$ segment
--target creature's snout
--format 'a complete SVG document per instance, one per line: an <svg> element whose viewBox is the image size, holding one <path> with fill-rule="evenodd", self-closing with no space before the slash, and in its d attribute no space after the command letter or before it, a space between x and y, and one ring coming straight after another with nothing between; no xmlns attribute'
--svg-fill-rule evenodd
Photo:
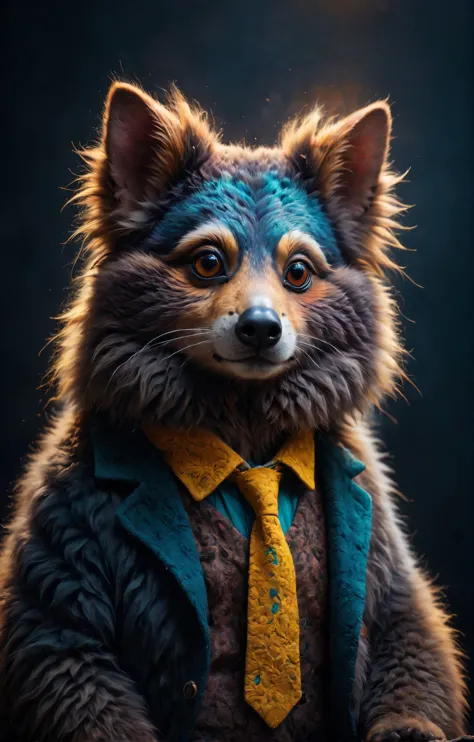
<svg viewBox="0 0 474 742"><path fill-rule="evenodd" d="M235 327L235 332L239 340L244 344L258 350L263 350L272 347L277 344L282 335L282 326L281 321L278 315L273 309L262 306L252 306L242 313Z"/></svg>

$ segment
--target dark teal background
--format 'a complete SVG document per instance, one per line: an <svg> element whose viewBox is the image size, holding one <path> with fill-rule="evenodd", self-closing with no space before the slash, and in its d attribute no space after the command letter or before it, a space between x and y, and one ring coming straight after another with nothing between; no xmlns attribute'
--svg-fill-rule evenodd
<svg viewBox="0 0 474 742"><path fill-rule="evenodd" d="M7 511L7 493L21 470L21 462L44 417L45 392L36 391L49 362L50 348L37 355L56 325L51 318L63 303L77 246L61 246L69 235L73 209L61 211L68 194L63 190L80 166L71 144L84 144L95 137L102 104L112 75L138 81L155 94L173 80L212 113L228 139L245 138L250 144L272 143L282 121L319 98L333 110L347 112L378 97L390 96L394 115L393 157L399 169L412 168L400 195L415 206L406 220L417 228L404 237L410 251L399 257L414 282L396 280L408 348L414 352L407 369L422 393L405 384L406 401L390 402L381 421L381 435L389 450L401 492L407 499L399 501L418 552L445 589L465 650L474 653L474 519L473 262L473 102L472 47L474 11L473 0L296 0L184 1L23 2L3 3L2 42L3 62L1 168L3 197L0 202L2 245L2 366L3 370L0 466L3 517Z"/></svg>

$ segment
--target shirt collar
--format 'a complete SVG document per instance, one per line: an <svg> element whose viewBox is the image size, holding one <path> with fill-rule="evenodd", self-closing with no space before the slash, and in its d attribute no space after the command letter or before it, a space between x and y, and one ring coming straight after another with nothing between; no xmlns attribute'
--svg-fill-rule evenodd
<svg viewBox="0 0 474 742"><path fill-rule="evenodd" d="M144 432L153 445L161 451L165 460L178 478L186 487L194 499L201 501L212 492L239 467L245 466L244 459L212 432L204 429L182 430L151 426L144 426ZM296 474L308 489L315 489L314 431L304 431L284 444L272 461L284 464Z"/></svg>

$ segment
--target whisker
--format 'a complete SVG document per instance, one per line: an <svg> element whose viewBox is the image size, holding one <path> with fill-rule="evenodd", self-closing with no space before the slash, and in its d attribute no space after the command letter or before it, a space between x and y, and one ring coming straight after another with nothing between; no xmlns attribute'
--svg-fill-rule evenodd
<svg viewBox="0 0 474 742"><path fill-rule="evenodd" d="M170 330L155 337L153 340L159 339L168 335L173 334L171 333L187 332L199 330L208 330L212 329L211 326L206 326L202 327L182 328L178 328L171 330Z"/></svg>
<svg viewBox="0 0 474 742"><path fill-rule="evenodd" d="M309 347L313 349L315 349L321 352L322 352L322 349L315 343L309 343L304 341L298 340L297 345L300 346L304 346Z"/></svg>
<svg viewBox="0 0 474 742"><path fill-rule="evenodd" d="M161 344L162 343L157 342L160 338L172 332L178 332L178 330L173 330L168 333L164 333L153 338L149 341L141 348L116 367L112 374L108 384L112 381L118 371L125 365L131 362L148 348L153 348ZM184 328L188 330L193 330L193 334L175 338L165 341L163 341L163 344L176 340L177 341L191 337L195 337L207 333L208 329L199 331L194 328ZM156 346L154 344L156 341Z"/></svg>
<svg viewBox="0 0 474 742"><path fill-rule="evenodd" d="M317 364L313 358L309 355L309 353L302 348L300 347L298 347L299 351L305 355L315 367L316 368L320 370L321 368L321 366Z"/></svg>
<svg viewBox="0 0 474 742"><path fill-rule="evenodd" d="M324 349L321 348L321 347L314 343L309 343L299 340L297 344L297 347L304 346L309 347L313 350L316 350L321 353L324 353Z"/></svg>
<svg viewBox="0 0 474 742"><path fill-rule="evenodd" d="M305 337L316 341L317 342L321 342L327 345L333 349L333 350L341 355L344 355L342 351L328 341L324 340L323 338L314 336L306 333L298 333L298 337Z"/></svg>
<svg viewBox="0 0 474 742"><path fill-rule="evenodd" d="M198 346L203 344L213 342L209 339L201 341L200 342L189 345L182 349L179 349L163 359L159 359L160 363L164 363L177 354L183 352L183 353L191 348Z"/></svg>
<svg viewBox="0 0 474 742"><path fill-rule="evenodd" d="M171 343L180 341L185 339L197 337L203 335L209 334L210 331L204 330L202 331L198 331L184 335L171 338L157 342L152 342L154 344L147 346L151 348L156 348L163 345Z"/></svg>
<svg viewBox="0 0 474 742"><path fill-rule="evenodd" d="M160 339L174 333L187 332L192 332L202 330L207 330L211 329L210 325L209 327L197 328L179 328L162 333L156 336L150 340L143 346L142 350L148 347L156 341L162 340Z"/></svg>
<svg viewBox="0 0 474 742"><path fill-rule="evenodd" d="M168 331L160 334L156 336L146 343L146 345L142 348L144 349L148 347L155 342L161 340L161 338L165 337L174 333L187 332L193 332L202 330L206 330L206 331L211 329L210 325L209 327L197 328L181 328Z"/></svg>
<svg viewBox="0 0 474 742"><path fill-rule="evenodd" d="M305 355L314 366L314 360L310 357L308 353L302 349L300 349L300 353ZM302 364L302 360L301 355L299 355L298 360L300 367Z"/></svg>

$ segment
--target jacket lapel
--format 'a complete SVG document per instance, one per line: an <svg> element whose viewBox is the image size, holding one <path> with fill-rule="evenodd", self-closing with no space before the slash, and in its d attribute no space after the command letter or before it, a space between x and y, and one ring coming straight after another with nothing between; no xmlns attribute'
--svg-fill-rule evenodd
<svg viewBox="0 0 474 742"><path fill-rule="evenodd" d="M331 442L329 438L318 436L319 445L316 450L316 464L324 494L329 548L330 606L330 655L331 671L330 690L332 723L339 739L349 740L356 735L356 727L353 709L353 689L358 648L366 595L366 572L370 543L372 520L372 501L370 495L352 480L364 470L365 466L347 451Z"/></svg>
<svg viewBox="0 0 474 742"><path fill-rule="evenodd" d="M91 429L95 463L95 473L98 478L124 481L136 486L134 490L122 503L116 514L124 529L145 544L173 575L195 609L204 640L202 650L195 646L192 657L193 678L198 687L198 693L192 705L197 713L207 681L210 659L210 643L205 582L195 541L181 498L176 480L160 454L139 429L125 430L105 426L96 420ZM183 712L173 726L177 725L183 731L184 726L192 726L192 718L185 725L185 718L189 715L190 703L184 699ZM169 732L173 738L181 739L182 735Z"/></svg>
<svg viewBox="0 0 474 742"><path fill-rule="evenodd" d="M204 634L208 633L206 588L197 549L175 478L157 450L149 442L140 430L102 430L97 424L92 431L95 455L95 473L98 478L121 480L136 484L135 491L124 500L116 515L126 530L144 543L172 573L187 595L196 612Z"/></svg>

